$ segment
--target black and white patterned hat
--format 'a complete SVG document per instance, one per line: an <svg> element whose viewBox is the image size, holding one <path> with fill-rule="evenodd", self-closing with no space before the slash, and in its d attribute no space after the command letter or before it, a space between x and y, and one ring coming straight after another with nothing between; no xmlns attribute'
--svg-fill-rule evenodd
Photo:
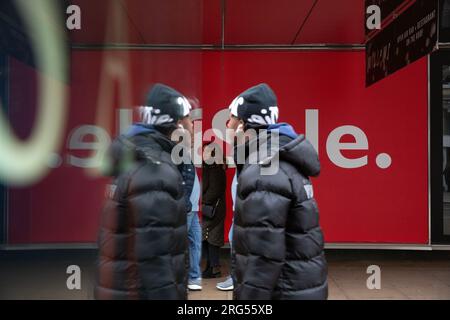
<svg viewBox="0 0 450 320"><path fill-rule="evenodd" d="M186 97L174 89L166 85L158 83L153 86L148 95L146 105L139 108L139 115L142 123L153 125L159 125L174 124L179 120L189 115L190 111L192 108Z"/></svg>
<svg viewBox="0 0 450 320"><path fill-rule="evenodd" d="M263 83L248 89L235 98L229 107L231 114L247 123L258 125L269 125L277 123L279 112L276 95L268 85Z"/></svg>

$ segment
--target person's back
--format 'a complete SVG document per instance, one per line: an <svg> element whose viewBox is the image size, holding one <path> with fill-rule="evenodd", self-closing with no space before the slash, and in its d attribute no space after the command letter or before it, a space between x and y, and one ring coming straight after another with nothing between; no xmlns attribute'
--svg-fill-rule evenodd
<svg viewBox="0 0 450 320"><path fill-rule="evenodd" d="M134 124L126 135L115 140L110 148L112 168L114 179L103 211L99 235L99 253L97 283L94 296L98 299L187 299L187 272L188 266L187 245L186 204L182 176L179 168L172 163L171 152L175 144L153 124Z"/></svg>
<svg viewBox="0 0 450 320"><path fill-rule="evenodd" d="M284 124L277 124L275 116L273 122L259 123L253 127L266 130L268 138L263 140L259 133L250 141L236 149L235 158L239 157L238 152L245 152L245 163L237 164L238 174L238 186L236 199L233 242L233 259L234 298L239 300L258 299L299 299L326 299L328 294L327 275L327 266L324 254L324 241L322 231L319 225L319 216L317 204L313 196L312 185L309 177L319 175L320 165L316 151L303 135L297 135L291 126ZM259 93L269 97L273 94L266 85L249 89L250 94L242 93L243 98L258 104ZM277 169L269 174L263 174L264 167L275 165ZM251 118L244 112L235 115L244 121ZM251 112L254 119L260 110L255 107ZM276 101L274 97L267 105L276 107ZM271 133L277 131L278 142L273 139ZM257 152L264 148L268 151L267 156ZM252 123L247 123L246 127L251 127Z"/></svg>

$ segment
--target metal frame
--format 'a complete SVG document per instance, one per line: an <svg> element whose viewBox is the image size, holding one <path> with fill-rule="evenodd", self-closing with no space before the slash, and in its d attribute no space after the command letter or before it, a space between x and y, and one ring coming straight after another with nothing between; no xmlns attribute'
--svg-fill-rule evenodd
<svg viewBox="0 0 450 320"><path fill-rule="evenodd" d="M225 46L225 32L226 14L226 0L222 0L221 3L221 42L221 49L223 50Z"/></svg>
<svg viewBox="0 0 450 320"><path fill-rule="evenodd" d="M356 249L371 250L410 250L425 251L429 251L433 250L433 247L427 244L408 244L388 243L384 244L374 243L332 243L325 243L325 249L347 249L352 250ZM448 246L448 250L450 250L450 246Z"/></svg>
<svg viewBox="0 0 450 320"><path fill-rule="evenodd" d="M223 44L219 45L202 45L188 44L184 45L170 44L146 45L138 44L122 44L118 43L86 44L75 44L70 47L74 50L150 50L169 50L208 51L223 51L246 50L281 50L292 51L315 50L330 50L334 51L338 50L349 51L360 51L365 50L365 46L362 44L350 44L346 45L340 44L318 44L296 45L261 44L237 45L227 45Z"/></svg>
<svg viewBox="0 0 450 320"><path fill-rule="evenodd" d="M77 44L72 46L72 50L176 50L199 51L233 51L248 50L269 51L273 50L280 51L361 51L365 49L365 46L360 44L351 44L347 45L337 44L284 45L274 45L270 44L258 45L225 45L224 39L222 34L221 45L177 45L173 44L151 45L110 44ZM428 150L428 195L429 203L428 208L429 238L427 244L402 244L394 243L390 244L348 243L329 243L325 244L325 249L359 249L408 250L421 250L425 251L436 250L450 250L450 245L437 245L432 242L432 219L431 164L431 109L431 62L429 57L428 62L428 134L429 141ZM95 243L60 243L56 244L38 244L16 245L0 245L0 250L32 250L55 249L94 249L98 247ZM450 43L448 44L440 44L440 48L450 48ZM224 17L221 25L225 24Z"/></svg>
<svg viewBox="0 0 450 320"><path fill-rule="evenodd" d="M427 130L428 138L428 142L427 149L428 155L427 159L428 159L427 167L428 177L427 181L428 185L427 187L428 193L428 245L431 245L432 241L432 226L431 228L432 220L432 213L431 202L432 198L431 191L431 132L430 134L431 126L431 114L430 116L431 108L431 78L430 80L431 72L431 59L429 54L427 60L427 88L428 92L427 111L427 123L428 127Z"/></svg>
<svg viewBox="0 0 450 320"><path fill-rule="evenodd" d="M18 251L39 250L55 250L78 249L98 249L98 245L95 243L43 243L41 244L23 244L9 245L5 244L0 246L0 251Z"/></svg>
<svg viewBox="0 0 450 320"><path fill-rule="evenodd" d="M416 244L404 244L388 243L384 244L372 243L325 243L325 249L334 249L353 250L357 249L366 250L410 250L415 251L450 250L450 245L438 245ZM98 245L95 243L59 243L47 244L30 244L8 245L0 245L0 250L11 251L34 250L54 250L77 249L98 249ZM228 243L221 247L226 249L230 248L229 243Z"/></svg>
<svg viewBox="0 0 450 320"><path fill-rule="evenodd" d="M7 186L0 184L0 244L7 243L8 235L8 197ZM3 98L1 102L2 107L0 110L0 112L8 112L9 88L9 80L8 59L6 54L0 53L0 68L4 70L5 73L2 77L4 81L0 82L0 93Z"/></svg>
<svg viewBox="0 0 450 320"><path fill-rule="evenodd" d="M429 179L430 201L430 227L431 245L450 245L450 235L443 235L443 202L442 179L442 109L442 90L441 86L442 76L441 70L444 56L450 57L450 50L440 50L430 55L429 61L429 138ZM440 49L443 46L439 45Z"/></svg>

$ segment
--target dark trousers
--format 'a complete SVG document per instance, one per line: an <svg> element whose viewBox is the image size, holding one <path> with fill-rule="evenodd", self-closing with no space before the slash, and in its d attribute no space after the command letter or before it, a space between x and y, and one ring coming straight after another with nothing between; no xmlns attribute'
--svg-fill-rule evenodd
<svg viewBox="0 0 450 320"><path fill-rule="evenodd" d="M203 255L205 257L206 261L206 267L207 269L211 267L216 267L220 266L220 260L219 262L220 254L220 247L212 245L213 244L208 243L208 241L203 241L202 245Z"/></svg>

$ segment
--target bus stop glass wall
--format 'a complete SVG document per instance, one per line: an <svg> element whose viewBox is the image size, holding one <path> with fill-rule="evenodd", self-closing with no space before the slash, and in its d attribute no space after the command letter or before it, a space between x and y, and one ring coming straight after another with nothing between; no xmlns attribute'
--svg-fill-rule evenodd
<svg viewBox="0 0 450 320"><path fill-rule="evenodd" d="M180 46L196 45L202 43L202 1L188 1L104 0L100 1L82 0L69 1L47 0L24 1L2 0L0 4L0 55L6 58L2 72L7 72L7 77L1 77L2 107L0 111L0 182L6 189L1 193L9 199L2 213L4 244L13 245L20 244L95 243L106 185L109 180L100 173L103 155L113 138L126 130L129 124L136 119L136 109L145 104L146 95L153 84L160 82L172 86L184 94L195 108L200 108L202 50L178 50Z"/></svg>
<svg viewBox="0 0 450 320"><path fill-rule="evenodd" d="M443 174L443 227L443 231L444 235L450 235L450 64L448 65L443 65L442 68L443 79L442 80L442 90L443 96L442 108L443 116L442 114L443 124Z"/></svg>

